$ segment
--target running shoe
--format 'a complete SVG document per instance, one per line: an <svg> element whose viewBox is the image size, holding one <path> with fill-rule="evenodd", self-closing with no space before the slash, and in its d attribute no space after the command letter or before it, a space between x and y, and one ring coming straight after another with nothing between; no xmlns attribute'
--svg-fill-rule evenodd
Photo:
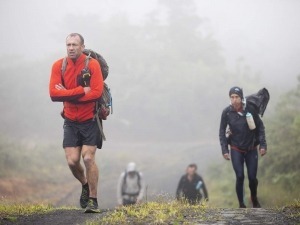
<svg viewBox="0 0 300 225"><path fill-rule="evenodd" d="M86 208L88 204L89 198L89 186L87 182L86 184L82 186L82 190L80 198L80 205L82 208Z"/></svg>
<svg viewBox="0 0 300 225"><path fill-rule="evenodd" d="M85 213L100 213L100 210L98 208L98 204L96 200L94 199L89 199L88 204L85 210Z"/></svg>

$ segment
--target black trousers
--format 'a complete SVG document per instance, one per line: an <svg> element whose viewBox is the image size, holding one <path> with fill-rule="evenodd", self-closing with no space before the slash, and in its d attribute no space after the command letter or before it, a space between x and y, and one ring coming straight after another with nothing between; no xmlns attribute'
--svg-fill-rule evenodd
<svg viewBox="0 0 300 225"><path fill-rule="evenodd" d="M243 203L244 177L244 163L246 163L250 191L251 193L251 197L256 197L257 195L257 190L258 182L257 178L258 158L258 153L257 149L255 149L244 153L239 151L233 150L231 150L231 159L234 171L235 171L236 177L236 191L238 199L240 203Z"/></svg>

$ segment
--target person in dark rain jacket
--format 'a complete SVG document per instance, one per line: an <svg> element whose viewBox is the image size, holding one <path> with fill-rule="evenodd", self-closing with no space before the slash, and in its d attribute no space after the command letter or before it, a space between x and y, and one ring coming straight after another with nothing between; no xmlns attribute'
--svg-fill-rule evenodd
<svg viewBox="0 0 300 225"><path fill-rule="evenodd" d="M178 200L184 199L188 201L191 204L195 204L200 202L203 197L207 202L208 200L208 194L205 183L204 182L201 176L196 173L197 169L197 165L195 164L191 164L187 167L186 172L186 174L182 176L179 182L176 193L176 196ZM202 194L201 192L203 192L203 196Z"/></svg>
<svg viewBox="0 0 300 225"><path fill-rule="evenodd" d="M231 104L223 110L220 125L219 136L223 157L227 160L231 159L234 170L236 174L236 191L240 208L246 208L244 201L244 163L246 163L247 170L252 203L254 208L260 208L261 206L257 197L257 190L258 182L257 178L258 158L258 145L261 157L267 153L267 145L265 137L265 130L264 125L258 114L252 109L250 105L247 105L243 95L243 90L237 86L230 89L229 94ZM227 127L230 127L228 132L229 136L227 137L226 132ZM230 145L230 153L229 150L228 145Z"/></svg>

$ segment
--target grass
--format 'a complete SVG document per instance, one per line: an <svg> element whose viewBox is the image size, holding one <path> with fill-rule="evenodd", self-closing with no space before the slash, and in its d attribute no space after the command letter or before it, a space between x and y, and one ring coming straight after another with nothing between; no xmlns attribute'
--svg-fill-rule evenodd
<svg viewBox="0 0 300 225"><path fill-rule="evenodd" d="M293 218L297 219L298 218L299 220L300 216L300 199L295 199L293 203L287 205L281 208L280 211L285 213L289 218Z"/></svg>
<svg viewBox="0 0 300 225"><path fill-rule="evenodd" d="M163 225L167 224L178 225L189 225L212 221L219 221L220 214L218 209L209 207L205 203L197 205L191 205L185 202L159 200L151 202L131 206L121 207L109 212L102 217L95 220L86 221L85 225L141 225L145 224L156 225ZM75 209L70 207L54 208L53 206L46 204L36 204L16 203L2 202L0 204L0 221L3 219L13 222L17 221L18 216L27 215L41 214L50 212L61 209L68 210ZM277 207L275 210L283 214L293 221L300 221L300 199L297 199L283 207Z"/></svg>
<svg viewBox="0 0 300 225"><path fill-rule="evenodd" d="M54 208L53 207L49 205L39 204L17 203L9 203L4 201L0 203L0 220L5 218L6 219L12 221L16 221L17 217L23 215L28 215L44 213L54 210Z"/></svg>
<svg viewBox="0 0 300 225"><path fill-rule="evenodd" d="M171 224L190 224L185 222L188 218L190 222L194 218L201 219L205 220L206 206L205 204L201 205L191 205L183 202L173 201L168 202L160 201L156 201L154 202L150 202L137 205L122 207L115 210L111 213L104 217L100 219L92 221L87 221L85 225L96 225L100 224L107 225L126 225L151 224L156 225Z"/></svg>

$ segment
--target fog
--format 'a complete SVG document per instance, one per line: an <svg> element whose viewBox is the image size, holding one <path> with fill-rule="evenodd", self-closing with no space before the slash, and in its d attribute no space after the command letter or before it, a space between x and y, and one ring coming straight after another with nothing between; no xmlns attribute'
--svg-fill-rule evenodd
<svg viewBox="0 0 300 225"><path fill-rule="evenodd" d="M300 27L298 10L300 6L299 1L293 0L285 1L281 0L245 1L231 0L213 1L196 0L197 13L203 20L202 30L214 36L221 45L226 62L231 68L235 68L237 60L243 60L254 71L259 72L266 83L271 78L277 77L274 81L278 86L285 77L292 77L299 73L299 65L298 61L300 52ZM118 1L114 0L108 1L94 1L90 0L83 3L79 1L42 1L30 0L25 3L17 0L1 0L1 48L3 53L17 55L27 60L33 60L52 53L60 57L64 52L64 39L67 34L74 31L62 25L68 15L75 18L68 22L74 25L79 22L77 16L84 16L93 15L95 20L106 21L109 17L126 15L133 24L141 24L147 21L146 17L154 11L160 10L163 19L165 11L160 8L157 0L142 1L132 0ZM87 43L93 35L93 31L84 33ZM76 31L80 32L83 28L75 26ZM283 80L290 85L294 82L292 81ZM31 54L34 48L36 54Z"/></svg>
<svg viewBox="0 0 300 225"><path fill-rule="evenodd" d="M238 85L244 87L245 93L250 94L265 86L270 90L272 102L265 116L270 115L279 95L293 86L300 71L300 17L299 13L300 2L295 0L263 0L259 1L217 0L206 1L160 0L139 1L135 0L90 0L86 1L68 0L39 1L1 0L0 5L1 89L1 136L13 139L17 142L24 139L33 144L41 142L55 143L60 157L64 157L60 150L62 139L62 119L58 116L63 104L50 102L48 91L48 82L53 62L66 55L65 38L70 32L78 32L84 36L86 47L94 49L103 55L110 67L110 73L107 82L112 90L114 105L114 113L104 124L107 141L98 156L98 162L104 163L106 167L100 166L104 171L104 179L115 186L117 177L129 161L137 161L152 186L151 192L156 193L161 191L173 193L179 177L188 163L195 162L199 164L200 173L205 173L211 164L222 161L218 141L218 128L221 111L228 103L228 91L231 86ZM172 172L164 176L164 181L159 180L159 172L167 170ZM103 162L103 158L110 160L117 164L111 165L107 162ZM104 186L103 191L108 193L109 188ZM112 199L115 193L109 193ZM111 207L112 202L106 204Z"/></svg>

